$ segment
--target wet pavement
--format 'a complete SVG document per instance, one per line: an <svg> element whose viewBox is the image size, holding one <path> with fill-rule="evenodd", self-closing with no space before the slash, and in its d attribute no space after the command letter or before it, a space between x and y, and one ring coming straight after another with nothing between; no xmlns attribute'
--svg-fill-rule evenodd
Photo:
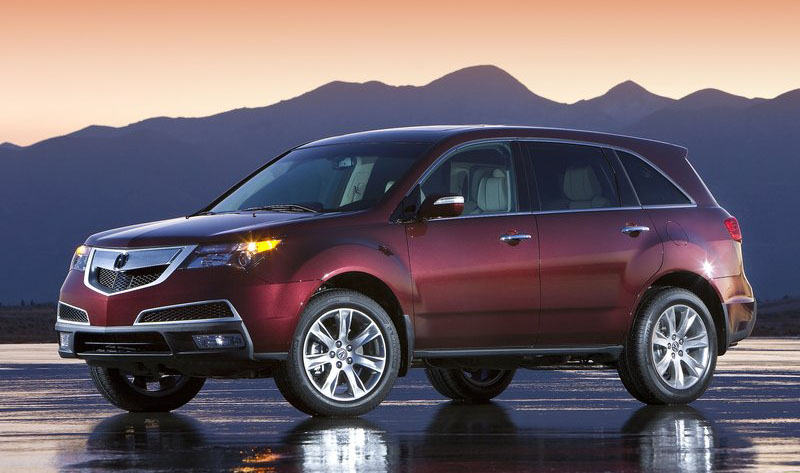
<svg viewBox="0 0 800 473"><path fill-rule="evenodd" d="M210 380L195 400L171 415L140 415L119 413L96 394L83 363L64 363L53 357L55 346L0 346L0 471L219 471L242 472L301 471L365 472L400 471L446 472L521 471L800 471L800 340L764 339L747 341L720 359L713 385L702 399L687 407L646 407L629 397L613 371L519 371L512 386L492 404L470 406L445 402L429 385L420 369L401 379L382 406L360 418L339 420L310 418L292 409L280 396L272 380Z"/></svg>

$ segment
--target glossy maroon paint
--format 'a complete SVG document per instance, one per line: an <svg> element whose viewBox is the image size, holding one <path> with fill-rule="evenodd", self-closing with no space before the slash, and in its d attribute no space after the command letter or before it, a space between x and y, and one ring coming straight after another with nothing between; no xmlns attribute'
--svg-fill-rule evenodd
<svg viewBox="0 0 800 473"><path fill-rule="evenodd" d="M645 282L657 272L662 262L662 241L655 232L644 232L635 237L623 234L620 229L627 225L652 225L646 211L639 209L545 214L537 215L541 263L541 284L542 302L538 344L542 346L619 344L629 323L631 310Z"/></svg>
<svg viewBox="0 0 800 473"><path fill-rule="evenodd" d="M539 304L538 248L535 240L525 240L513 246L503 242L498 237L508 234L536 235L536 220L527 214L510 216L444 219L408 224L407 229L409 250L411 255L411 271L414 288L414 304L416 340L417 348L481 348L503 346L532 346L537 332Z"/></svg>
<svg viewBox="0 0 800 473"><path fill-rule="evenodd" d="M140 311L150 308L213 299L228 299L237 308L251 336L255 352L286 352L305 304L317 289L338 275L357 273L369 274L386 285L411 321L417 349L454 348L622 345L642 293L661 278L679 272L699 276L713 287L727 316L729 342L749 334L755 315L753 292L742 270L741 244L732 240L722 221L729 216L718 204L686 160L686 149L663 143L613 135L567 130L501 127L437 127L367 132L322 140L315 144L368 141L415 141L431 143L429 151L388 192L384 200L370 210L341 214L246 213L196 216L132 226L91 235L86 244L97 247L126 248L242 241L279 237L283 243L251 272L223 268L177 271L162 284L107 297L84 286L82 273L71 271L62 288L61 301L86 309L94 326L129 326ZM510 216L444 219L400 224L391 218L404 197L436 159L455 146L477 140L498 138L556 140L618 147L646 157L675 180L697 204L686 208L614 210L591 212L544 213L533 210ZM498 241L501 234L514 233L532 234L532 239L514 246ZM626 224L648 225L656 230L632 237L619 231ZM703 262L711 262L714 271L707 275Z"/></svg>

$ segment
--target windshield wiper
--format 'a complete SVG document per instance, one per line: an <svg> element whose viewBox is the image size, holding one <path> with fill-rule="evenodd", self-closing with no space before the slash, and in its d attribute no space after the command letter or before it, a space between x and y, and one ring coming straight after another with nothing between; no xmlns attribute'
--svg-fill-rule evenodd
<svg viewBox="0 0 800 473"><path fill-rule="evenodd" d="M300 212L319 213L319 210L312 209L312 208L297 204L274 204L270 205L252 207L241 210L244 212L259 211L293 212Z"/></svg>

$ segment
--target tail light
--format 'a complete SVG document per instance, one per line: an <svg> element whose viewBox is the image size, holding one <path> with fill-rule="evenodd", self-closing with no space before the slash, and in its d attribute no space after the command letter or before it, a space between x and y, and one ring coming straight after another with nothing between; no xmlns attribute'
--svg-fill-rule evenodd
<svg viewBox="0 0 800 473"><path fill-rule="evenodd" d="M738 242L742 242L742 235L740 227L738 220L734 217L730 217L725 219L724 223L732 239Z"/></svg>

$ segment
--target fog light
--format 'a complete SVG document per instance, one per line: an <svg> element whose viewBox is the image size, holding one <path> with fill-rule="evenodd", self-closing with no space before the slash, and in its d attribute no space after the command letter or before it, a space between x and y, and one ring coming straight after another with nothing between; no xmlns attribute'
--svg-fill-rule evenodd
<svg viewBox="0 0 800 473"><path fill-rule="evenodd" d="M70 352L70 343L71 333L67 332L59 332L59 350L64 351Z"/></svg>
<svg viewBox="0 0 800 473"><path fill-rule="evenodd" d="M193 335L194 342L198 348L203 349L234 348L240 348L246 346L243 337L239 334L215 334L213 335Z"/></svg>

